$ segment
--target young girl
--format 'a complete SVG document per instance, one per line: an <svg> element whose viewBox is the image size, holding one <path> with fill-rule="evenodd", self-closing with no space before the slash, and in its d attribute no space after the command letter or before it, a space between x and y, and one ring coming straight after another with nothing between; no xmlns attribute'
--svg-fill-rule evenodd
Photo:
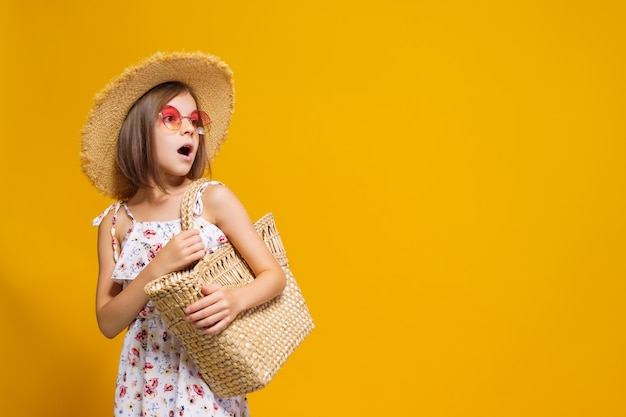
<svg viewBox="0 0 626 417"><path fill-rule="evenodd" d="M215 334L227 327L241 311L268 301L282 292L285 285L284 273L256 232L245 209L233 193L221 183L211 182L196 196L195 229L181 231L180 209L184 192L193 179L203 176L225 137L232 112L234 94L230 69L216 57L199 53L158 53L137 66L129 68L98 95L82 133L83 170L98 189L107 196L118 200L93 222L99 226L98 241L99 270L96 297L96 311L99 328L106 337L113 338L127 328L120 359L115 398L114 416L249 416L246 397L224 399L216 397L201 377L179 342L168 330L144 292L144 286L164 274L184 268L227 241L235 245L255 274L256 280L241 288L226 292L217 283L203 287L204 298L187 307L187 320L204 333Z"/></svg>

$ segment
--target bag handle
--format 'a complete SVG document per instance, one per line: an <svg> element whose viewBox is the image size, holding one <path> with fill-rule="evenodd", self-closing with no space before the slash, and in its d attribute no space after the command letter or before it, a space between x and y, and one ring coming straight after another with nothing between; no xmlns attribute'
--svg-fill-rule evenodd
<svg viewBox="0 0 626 417"><path fill-rule="evenodd" d="M282 266L288 266L287 256L279 234L275 224L273 214L270 212L253 224L253 226L277 261ZM206 178L200 178L192 182L184 193L181 208L181 214L182 230L187 230L194 227L194 210L197 199L197 195L201 188L207 183L212 182Z"/></svg>
<svg viewBox="0 0 626 417"><path fill-rule="evenodd" d="M197 194L204 184L210 182L210 180L206 178L200 178L192 182L184 193L182 202L181 207L181 214L182 230L186 230L190 229L194 227L194 210L196 199Z"/></svg>

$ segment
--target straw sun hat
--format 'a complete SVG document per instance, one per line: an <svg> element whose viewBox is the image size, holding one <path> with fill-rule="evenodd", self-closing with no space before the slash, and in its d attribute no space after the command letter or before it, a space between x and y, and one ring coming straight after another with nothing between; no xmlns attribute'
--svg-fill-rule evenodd
<svg viewBox="0 0 626 417"><path fill-rule="evenodd" d="M155 86L168 81L177 81L185 83L193 90L198 99L197 106L209 114L212 122L211 128L205 138L208 160L212 161L226 137L233 110L234 100L234 90L231 71L227 65L217 57L200 52L188 53L184 52L168 53L159 52L137 65L129 67L118 77L111 81L95 98L95 102L87 117L87 121L82 130L81 149L82 169L96 188L106 196L117 199L129 198L135 191L122 174L116 163L116 152L119 133L126 116L132 106L142 95Z"/></svg>

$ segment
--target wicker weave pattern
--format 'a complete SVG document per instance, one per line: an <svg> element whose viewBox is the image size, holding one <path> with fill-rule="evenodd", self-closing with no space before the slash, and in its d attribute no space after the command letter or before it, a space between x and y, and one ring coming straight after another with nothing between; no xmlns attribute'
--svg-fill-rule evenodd
<svg viewBox="0 0 626 417"><path fill-rule="evenodd" d="M312 330L314 325L305 301L290 269L285 251L271 212L254 224L255 228L286 274L287 282L283 294L264 304L242 312L228 328L216 335L204 335L184 320L186 306L201 298L200 287L215 281L227 289L240 287L252 281L254 277L248 265L229 243L201 259L192 269L168 274L146 285L145 291L161 315L168 327L180 341L200 371L205 381L218 396L226 398L246 394L260 389L268 384L289 356ZM192 208L198 188L203 181L199 180L191 185L183 201L183 228L188 228L192 223Z"/></svg>

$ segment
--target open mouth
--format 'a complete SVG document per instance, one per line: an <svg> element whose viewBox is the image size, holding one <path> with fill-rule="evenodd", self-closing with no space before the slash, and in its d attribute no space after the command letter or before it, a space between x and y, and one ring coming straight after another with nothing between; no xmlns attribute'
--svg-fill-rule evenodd
<svg viewBox="0 0 626 417"><path fill-rule="evenodd" d="M187 145L185 145L178 149L178 153L185 156L189 156L192 150L191 146Z"/></svg>

